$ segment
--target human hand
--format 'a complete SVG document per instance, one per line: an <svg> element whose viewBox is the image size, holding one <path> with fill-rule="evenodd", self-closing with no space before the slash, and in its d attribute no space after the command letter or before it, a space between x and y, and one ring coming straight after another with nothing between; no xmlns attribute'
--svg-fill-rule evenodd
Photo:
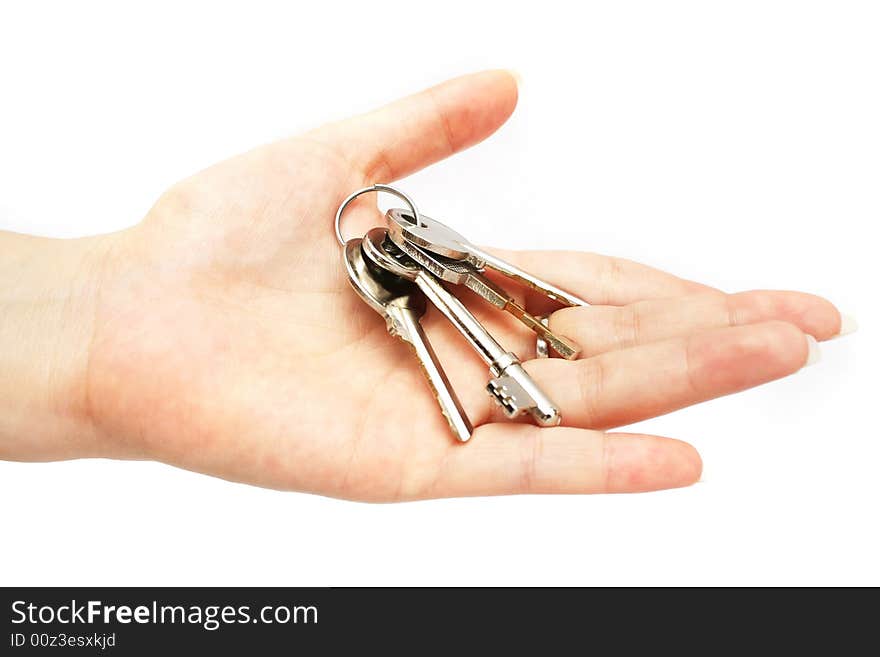
<svg viewBox="0 0 880 657"><path fill-rule="evenodd" d="M373 112L245 153L183 181L164 194L140 225L110 236L52 245L6 238L44 264L38 274L31 308L52 307L53 314L32 331L28 358L9 353L23 329L0 331L1 363L13 364L24 376L7 381L8 399L18 399L13 420L0 425L0 448L7 459L44 459L100 456L153 459L235 481L361 500L391 501L467 495L644 491L687 485L699 479L702 462L693 447L669 438L604 431L792 374L808 361L811 334L821 341L840 333L841 315L827 300L797 292L756 291L730 295L632 262L582 252L502 252L504 258L590 301L592 307L559 309L551 318L551 327L584 347L579 361L529 360L524 366L561 408L564 426L547 428L506 421L485 391L486 368L438 313L430 311L423 324L476 430L469 444L455 443L407 347L387 335L384 321L356 297L346 279L331 221L341 200L357 187L398 179L484 139L504 122L516 106L516 81L506 72L496 71L465 76ZM477 316L505 347L525 358L534 358L534 335L498 312L462 293ZM375 205L360 200L346 216L345 233L356 236L383 221ZM70 275L64 295L44 283L49 260ZM31 432L35 410L53 417ZM23 393L21 381L41 386L36 394ZM522 291L526 304L542 313L536 299Z"/></svg>

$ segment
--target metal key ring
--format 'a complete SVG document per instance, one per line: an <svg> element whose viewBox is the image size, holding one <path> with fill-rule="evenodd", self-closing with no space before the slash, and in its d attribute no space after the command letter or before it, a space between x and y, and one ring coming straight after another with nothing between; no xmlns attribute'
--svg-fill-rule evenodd
<svg viewBox="0 0 880 657"><path fill-rule="evenodd" d="M399 190L387 185L378 183L371 186L360 189L348 196L341 204L337 210L334 223L335 233L340 245L344 246L346 242L341 231L341 218L344 211L351 202L358 197L366 193L373 192L385 192L393 195L404 201L412 212L416 224L422 227L426 227L412 199L406 194Z"/></svg>

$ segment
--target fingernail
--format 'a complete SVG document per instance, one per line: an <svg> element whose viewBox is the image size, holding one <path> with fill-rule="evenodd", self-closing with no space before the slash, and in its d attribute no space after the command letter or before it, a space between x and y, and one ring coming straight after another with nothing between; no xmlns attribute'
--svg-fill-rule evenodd
<svg viewBox="0 0 880 657"><path fill-rule="evenodd" d="M810 335L806 335L808 350L808 356L803 366L804 367L812 365L821 360L821 352L818 343L814 337Z"/></svg>
<svg viewBox="0 0 880 657"><path fill-rule="evenodd" d="M516 82L519 91L523 90L522 89L523 83L523 78L519 71L512 69L507 69L508 73L513 77Z"/></svg>
<svg viewBox="0 0 880 657"><path fill-rule="evenodd" d="M839 337L853 333L858 330L858 321L852 316L841 312L841 325L840 330L836 337Z"/></svg>

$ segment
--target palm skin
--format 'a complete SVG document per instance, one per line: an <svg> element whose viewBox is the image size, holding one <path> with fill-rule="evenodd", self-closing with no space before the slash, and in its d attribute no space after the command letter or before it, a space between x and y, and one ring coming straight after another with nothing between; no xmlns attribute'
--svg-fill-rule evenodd
<svg viewBox="0 0 880 657"><path fill-rule="evenodd" d="M586 254L509 253L504 256L598 305L555 313L552 326L588 348L582 361L529 361L527 368L561 406L566 426L543 430L525 423L504 422L484 390L488 370L453 329L430 310L423 323L477 431L466 446L454 442L407 347L387 335L384 320L360 301L347 282L331 221L340 201L357 187L398 178L484 138L504 122L516 103L516 83L506 72L487 72L455 80L367 115L244 154L182 181L163 196L140 225L108 238L84 380L86 411L96 436L93 454L157 460L238 481L355 499L382 501L444 496L536 492L629 492L687 485L698 479L702 465L695 449L674 439L629 434L604 434L604 430L796 372L808 358L805 332L826 339L839 331L840 315L826 300L799 293L765 292L731 296L633 263ZM524 357L534 357L534 336L508 318L469 298L468 305L503 345ZM368 198L347 213L343 232L354 237L382 220ZM647 383L661 375L668 379L662 390Z"/></svg>
<svg viewBox="0 0 880 657"><path fill-rule="evenodd" d="M342 264L341 251L332 234L332 219L340 198L363 181L320 144L302 140L279 158L273 146L238 158L187 181L160 200L145 223L132 233L139 255L121 259L139 263L104 306L108 309L93 347L93 371L101 371L93 398L107 400L98 415L108 434L140 436L150 457L269 486L377 499L407 497L407 489L425 487L452 444L405 347L390 338L379 315L368 309L350 289ZM184 228L178 224L182 215L191 223ZM160 257L142 269L153 253Z"/></svg>

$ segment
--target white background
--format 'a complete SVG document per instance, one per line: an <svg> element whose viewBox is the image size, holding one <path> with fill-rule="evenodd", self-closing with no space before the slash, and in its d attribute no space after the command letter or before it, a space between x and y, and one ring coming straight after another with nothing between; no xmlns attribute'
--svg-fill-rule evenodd
<svg viewBox="0 0 880 657"><path fill-rule="evenodd" d="M861 322L858 334L822 345L823 361L783 381L641 424L640 429L692 441L705 457L704 482L684 490L626 496L464 499L377 506L251 488L154 464L94 460L48 464L0 463L0 583L141 585L584 584L880 584L878 524L878 303L877 224L880 207L880 10L875 2L435 2L169 4L5 2L0 10L0 228L61 237L121 229L138 221L163 189L181 177L240 150L369 108L460 73L491 67L515 68L524 76L520 106L508 125L486 143L401 183L430 214L447 218L475 241L511 247L575 247L634 258L730 290L764 287L801 289L825 295Z"/></svg>

